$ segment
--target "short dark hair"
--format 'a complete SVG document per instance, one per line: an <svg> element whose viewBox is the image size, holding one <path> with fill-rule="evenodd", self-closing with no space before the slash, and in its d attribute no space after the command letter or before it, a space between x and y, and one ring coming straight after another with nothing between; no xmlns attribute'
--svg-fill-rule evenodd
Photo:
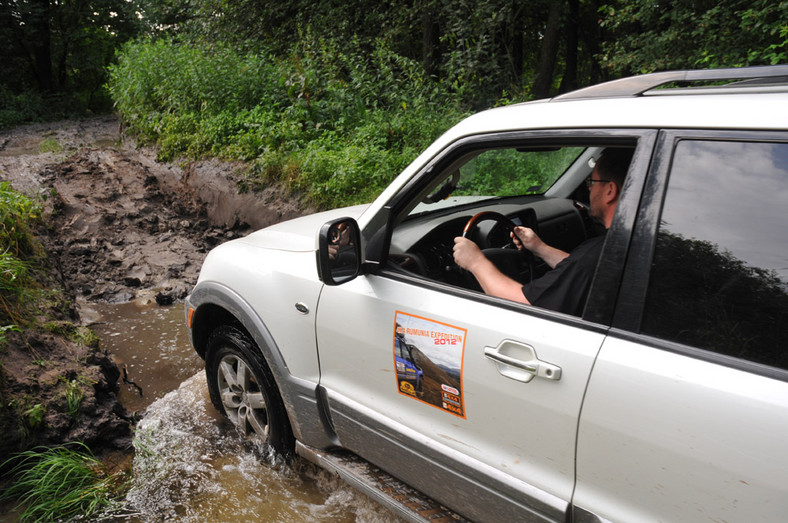
<svg viewBox="0 0 788 523"><path fill-rule="evenodd" d="M630 165L633 154L633 149L629 148L612 147L604 149L596 164L600 178L614 181L621 189Z"/></svg>

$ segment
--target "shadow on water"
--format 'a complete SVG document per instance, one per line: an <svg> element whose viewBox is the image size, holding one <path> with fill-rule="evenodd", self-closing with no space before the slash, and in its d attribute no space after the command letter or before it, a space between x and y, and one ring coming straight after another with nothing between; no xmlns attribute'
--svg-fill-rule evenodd
<svg viewBox="0 0 788 523"><path fill-rule="evenodd" d="M288 464L279 463L265 451L244 440L210 403L201 359L192 350L185 330L182 306L167 307L141 306L130 304L100 306L97 311L102 320L92 328L102 338L102 346L114 355L119 366L126 365L129 378L143 389L142 396L132 387L121 384L121 399L129 410L145 413L136 428L132 486L127 496L124 512L113 520L138 522L161 521L211 522L218 521L339 522L395 522L399 519L334 476L299 458Z"/></svg>

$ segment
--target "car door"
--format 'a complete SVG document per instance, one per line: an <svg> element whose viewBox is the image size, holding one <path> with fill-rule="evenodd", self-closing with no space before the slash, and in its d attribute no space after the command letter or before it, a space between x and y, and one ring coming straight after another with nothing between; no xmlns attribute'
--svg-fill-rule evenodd
<svg viewBox="0 0 788 523"><path fill-rule="evenodd" d="M587 390L579 426L575 515L579 520L644 521L783 521L788 510L788 362L784 338L788 315L788 241L784 213L788 205L788 136L784 133L676 132L663 132L655 166L648 179L613 328L602 347Z"/></svg>
<svg viewBox="0 0 788 523"><path fill-rule="evenodd" d="M461 512L475 519L518 517L526 510L550 519L561 520L573 486L574 446L578 411L590 370L605 333L602 328L573 319L537 314L525 314L516 307L480 302L477 297L454 294L385 276L363 276L342 286L326 288L320 298L318 332L322 386L326 389L335 429L343 445L453 508L462 501ZM398 334L422 353L423 392L398 379L393 347ZM515 366L517 361L531 364L536 358L545 364L545 372L525 384L526 373ZM496 352L512 361L494 360Z"/></svg>
<svg viewBox="0 0 788 523"><path fill-rule="evenodd" d="M325 390L334 429L342 445L475 521L497 521L529 518L564 521L574 485L576 428L586 384L607 329L604 324L526 306L401 272L384 270L379 273L363 275L342 285L325 287L320 297L316 328L320 354L321 386ZM649 141L643 139L630 171L644 172L649 158ZM627 213L621 213L609 236L622 239L628 234ZM615 250L625 248L626 242L609 241L604 256L610 261L624 256ZM636 202L640 175L630 174L630 197Z"/></svg>

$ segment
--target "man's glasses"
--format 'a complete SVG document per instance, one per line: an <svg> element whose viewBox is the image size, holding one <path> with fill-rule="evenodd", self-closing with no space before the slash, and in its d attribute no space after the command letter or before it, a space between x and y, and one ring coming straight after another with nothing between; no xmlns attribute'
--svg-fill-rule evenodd
<svg viewBox="0 0 788 523"><path fill-rule="evenodd" d="M607 183L611 181L612 180L598 179L593 179L591 177L587 178L586 178L585 182L586 186L590 189L594 183L598 183L600 182Z"/></svg>

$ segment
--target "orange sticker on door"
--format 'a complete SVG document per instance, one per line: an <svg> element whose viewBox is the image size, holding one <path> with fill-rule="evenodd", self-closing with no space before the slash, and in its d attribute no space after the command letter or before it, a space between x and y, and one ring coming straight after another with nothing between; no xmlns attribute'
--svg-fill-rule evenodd
<svg viewBox="0 0 788 523"><path fill-rule="evenodd" d="M398 392L456 415L465 419L465 412L462 389L462 368L467 330L444 323L401 312L396 310L393 347Z"/></svg>

